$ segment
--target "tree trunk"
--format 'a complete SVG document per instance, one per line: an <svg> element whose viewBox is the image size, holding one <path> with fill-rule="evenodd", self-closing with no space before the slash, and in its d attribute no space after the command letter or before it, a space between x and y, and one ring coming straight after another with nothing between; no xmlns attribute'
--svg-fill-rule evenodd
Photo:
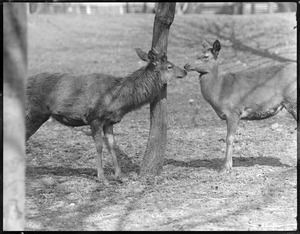
<svg viewBox="0 0 300 234"><path fill-rule="evenodd" d="M235 4L234 2L233 9L233 14L238 14L242 15L243 13L243 3L241 2L236 2Z"/></svg>
<svg viewBox="0 0 300 234"><path fill-rule="evenodd" d="M255 14L256 13L255 10L255 3L251 3L251 14Z"/></svg>
<svg viewBox="0 0 300 234"><path fill-rule="evenodd" d="M143 13L146 13L147 11L147 3L145 1L143 4Z"/></svg>
<svg viewBox="0 0 300 234"><path fill-rule="evenodd" d="M25 192L25 115L24 111L25 89L25 83L27 68L27 34L26 30L27 14L26 4L22 3L3 3L3 11L4 17L3 26L3 55L4 59L3 63L4 71L4 107L3 124L4 128L3 137L4 176L3 187L4 185L3 204L3 230L8 231L20 231L24 230L24 214Z"/></svg>
<svg viewBox="0 0 300 234"><path fill-rule="evenodd" d="M243 15L244 13L244 3L242 1L240 4L240 14Z"/></svg>
<svg viewBox="0 0 300 234"><path fill-rule="evenodd" d="M278 12L290 12L291 11L290 6L288 2L279 2L277 3L278 5Z"/></svg>
<svg viewBox="0 0 300 234"><path fill-rule="evenodd" d="M269 2L268 5L268 13L274 13L274 11L273 2Z"/></svg>
<svg viewBox="0 0 300 234"><path fill-rule="evenodd" d="M141 165L140 176L151 175L158 175L162 172L164 157L167 141L167 122L166 105L167 89L167 85L165 85L162 90L162 95L150 104L150 128L149 137L145 154L142 161ZM155 17L153 32L152 45L158 52L163 51L167 52L167 46L168 40L169 30L174 18L176 3L172 2L159 2L158 5Z"/></svg>

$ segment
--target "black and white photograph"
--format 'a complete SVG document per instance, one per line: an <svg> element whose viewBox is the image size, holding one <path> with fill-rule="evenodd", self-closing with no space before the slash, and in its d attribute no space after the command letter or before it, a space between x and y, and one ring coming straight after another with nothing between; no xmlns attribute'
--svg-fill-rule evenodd
<svg viewBox="0 0 300 234"><path fill-rule="evenodd" d="M43 2L7 1L1 3L3 10L3 85L1 89L1 130L3 158L3 231L295 231L299 230L297 211L297 178L299 125L297 101L298 78L297 41L298 2L78 2L56 0Z"/></svg>

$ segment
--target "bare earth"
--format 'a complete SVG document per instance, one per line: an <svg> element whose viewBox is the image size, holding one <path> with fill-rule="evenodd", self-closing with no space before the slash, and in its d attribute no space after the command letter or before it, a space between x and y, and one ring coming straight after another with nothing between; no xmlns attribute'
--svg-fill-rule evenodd
<svg viewBox="0 0 300 234"><path fill-rule="evenodd" d="M226 123L220 120L201 94L197 73L189 73L185 79L173 81L168 87L168 142L162 176L151 179L139 179L138 174L140 161L145 151L149 132L149 105L129 114L115 128L115 135L118 149L119 159L124 176L123 183L114 180L111 158L106 148L104 150L105 172L111 184L107 187L95 181L96 175L95 159L96 151L92 138L84 133L90 132L88 127L70 128L53 121L47 121L27 143L26 196L26 231L49 230L214 230L296 230L297 226L297 138L296 121L285 111L270 119L259 121L242 121L235 141L232 173L222 174L217 171L225 155ZM29 47L29 75L41 72L69 72L74 74L100 72L118 75L130 73L143 65L134 52L134 47L150 50L154 15L137 14L111 17L98 16L36 15L29 15L28 43ZM201 37L205 37L209 41L220 40L222 44L220 67L221 73L238 71L286 61L296 61L296 46L295 13L248 16L193 15L176 16L170 30L168 53L169 60L180 66L193 60L200 48ZM189 103L190 98L194 100L193 104Z"/></svg>

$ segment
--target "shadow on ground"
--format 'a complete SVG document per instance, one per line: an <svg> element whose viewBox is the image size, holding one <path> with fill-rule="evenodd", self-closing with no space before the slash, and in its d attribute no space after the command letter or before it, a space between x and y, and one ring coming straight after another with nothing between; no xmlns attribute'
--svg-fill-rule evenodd
<svg viewBox="0 0 300 234"><path fill-rule="evenodd" d="M267 166L280 167L291 167L290 165L281 163L279 158L267 157L253 157L245 158L242 157L238 158L233 158L233 167L251 167L255 165ZM168 165L170 164L179 167L191 167L196 168L203 167L216 170L220 168L221 167L223 163L223 159L199 159L188 161L189 162L171 159L165 159L164 165Z"/></svg>
<svg viewBox="0 0 300 234"><path fill-rule="evenodd" d="M26 169L26 176L32 177L42 175L50 174L58 176L75 176L86 175L89 177L95 177L97 174L96 166L95 164L95 168L77 168L65 167L61 166L59 167L37 166L28 166ZM138 175L139 171L139 166L135 163L132 160L129 156L117 146L116 145L115 149L118 159L119 164L123 173L136 172ZM104 170L105 174L114 174L114 169L111 167L104 167ZM107 144L106 140L105 141Z"/></svg>

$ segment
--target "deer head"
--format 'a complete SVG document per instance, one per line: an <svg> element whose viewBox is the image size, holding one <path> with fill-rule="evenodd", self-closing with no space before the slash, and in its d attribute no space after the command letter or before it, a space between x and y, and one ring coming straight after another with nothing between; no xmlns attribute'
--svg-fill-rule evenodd
<svg viewBox="0 0 300 234"><path fill-rule="evenodd" d="M162 83L166 83L174 78L182 78L186 76L187 72L183 69L175 65L167 60L167 56L165 52L163 51L159 53L155 48L153 48L147 53L138 48L135 49L135 50L139 57L144 61L148 62L148 64L152 64L154 73L155 72L159 72L161 76Z"/></svg>
<svg viewBox="0 0 300 234"><path fill-rule="evenodd" d="M218 58L219 52L221 49L221 45L219 41L217 40L213 43L212 47L206 40L202 40L202 47L203 47L202 51L198 54L196 59L192 65L188 63L183 67L188 71L188 72L193 71L200 73L200 76L208 73L212 71L214 67L218 64Z"/></svg>

